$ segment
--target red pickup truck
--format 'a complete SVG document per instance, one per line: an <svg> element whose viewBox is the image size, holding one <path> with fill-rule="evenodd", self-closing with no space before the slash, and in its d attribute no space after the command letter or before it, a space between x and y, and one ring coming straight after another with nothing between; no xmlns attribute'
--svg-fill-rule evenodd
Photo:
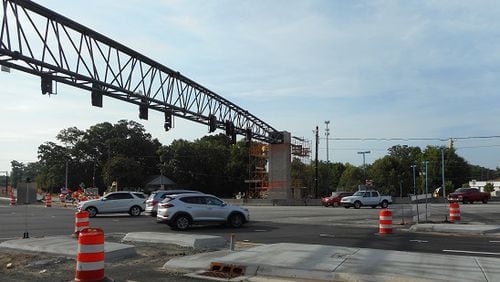
<svg viewBox="0 0 500 282"><path fill-rule="evenodd" d="M456 202L471 203L471 204L475 201L480 201L486 204L491 198L491 194L486 192L481 192L476 188L460 188L456 190L455 191L455 192L449 194L447 199L451 202Z"/></svg>

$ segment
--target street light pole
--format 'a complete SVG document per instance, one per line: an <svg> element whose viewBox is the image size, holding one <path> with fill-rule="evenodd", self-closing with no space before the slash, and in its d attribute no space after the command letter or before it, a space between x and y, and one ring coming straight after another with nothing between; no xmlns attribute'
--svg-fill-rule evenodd
<svg viewBox="0 0 500 282"><path fill-rule="evenodd" d="M318 155L319 137L319 128L320 127L316 126L315 133L316 142L315 159L315 197L317 200L318 196Z"/></svg>
<svg viewBox="0 0 500 282"><path fill-rule="evenodd" d="M66 158L65 165L65 188L68 188L68 161Z"/></svg>
<svg viewBox="0 0 500 282"><path fill-rule="evenodd" d="M365 159L365 155L371 153L371 151L361 151L356 153L364 155L363 156L363 171L364 179L366 182L366 170Z"/></svg>
<svg viewBox="0 0 500 282"><path fill-rule="evenodd" d="M418 200L418 196L416 190L416 165L411 165L411 166L413 173L413 188L416 202L417 216L417 223L419 223L419 213Z"/></svg>
<svg viewBox="0 0 500 282"><path fill-rule="evenodd" d="M426 195L425 196L425 209L426 215L425 213L426 223L428 220L428 165L429 161L424 161L425 165L425 191Z"/></svg>

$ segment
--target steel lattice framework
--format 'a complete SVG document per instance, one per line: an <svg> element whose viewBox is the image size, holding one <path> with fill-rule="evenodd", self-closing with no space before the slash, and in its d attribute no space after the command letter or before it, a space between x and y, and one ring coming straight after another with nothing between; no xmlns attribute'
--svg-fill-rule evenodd
<svg viewBox="0 0 500 282"><path fill-rule="evenodd" d="M224 129L235 134L251 134L252 138L269 143L282 143L282 134L268 124L241 108L192 80L169 68L103 35L31 1L25 0L3 0L0 39L0 64L4 66L36 75L41 77L43 92L43 84L55 81L88 90L94 95L103 95L135 104L165 113L165 116L172 115L207 125L212 124L212 128Z"/></svg>

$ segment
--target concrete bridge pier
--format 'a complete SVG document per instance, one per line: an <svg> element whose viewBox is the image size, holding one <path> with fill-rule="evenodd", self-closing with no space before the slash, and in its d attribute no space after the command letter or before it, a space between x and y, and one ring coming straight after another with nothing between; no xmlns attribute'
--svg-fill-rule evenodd
<svg viewBox="0 0 500 282"><path fill-rule="evenodd" d="M291 135L289 132L283 131L283 143L279 144L270 144L268 156L269 156L269 197L273 200L288 200L292 199L291 180Z"/></svg>

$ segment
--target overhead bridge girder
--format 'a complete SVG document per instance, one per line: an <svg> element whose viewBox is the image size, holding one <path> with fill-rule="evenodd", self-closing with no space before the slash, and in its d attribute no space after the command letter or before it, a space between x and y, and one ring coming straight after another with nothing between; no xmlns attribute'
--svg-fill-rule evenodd
<svg viewBox="0 0 500 282"><path fill-rule="evenodd" d="M42 92L51 93L51 82L56 81L90 91L92 95L92 103L96 106L102 106L102 95L128 102L203 124L225 130L227 121L234 125L234 133L248 136L249 132L254 139L270 143L283 143L283 135L265 122L201 85L177 72L103 35L31 1L25 0L2 0L2 20L0 34L0 61L1 65L36 75L42 77Z"/></svg>

